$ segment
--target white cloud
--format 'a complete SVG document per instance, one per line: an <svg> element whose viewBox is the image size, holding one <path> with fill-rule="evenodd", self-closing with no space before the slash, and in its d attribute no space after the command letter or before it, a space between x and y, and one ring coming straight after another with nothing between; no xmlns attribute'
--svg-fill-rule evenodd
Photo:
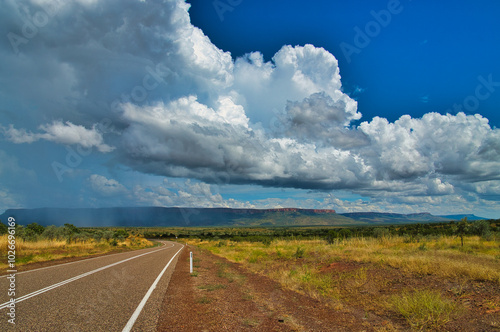
<svg viewBox="0 0 500 332"><path fill-rule="evenodd" d="M382 118L374 118L372 122L363 122L359 128L362 132L370 138L371 142L364 150L365 155L369 156L368 148L373 154L370 164L376 166L380 173L379 178L409 178L429 175L435 173L454 177L458 179L476 180L480 178L484 180L500 180L499 155L490 147L499 145L499 129L492 129L489 125L487 119L477 114L468 116L461 112L456 115L432 113L427 113L420 119L414 119L407 115L392 123Z"/></svg>
<svg viewBox="0 0 500 332"><path fill-rule="evenodd" d="M88 179L93 190L98 193L105 196L109 196L121 194L126 193L127 189L121 184L117 181L113 179L108 179L102 175L92 174Z"/></svg>
<svg viewBox="0 0 500 332"><path fill-rule="evenodd" d="M343 103L344 112L349 113L351 118L357 118L361 115L356 113L357 103L341 91L341 84L338 63L335 57L323 48L317 48L312 45L298 46L293 47L286 44L274 56L272 62L264 62L262 54L255 52L235 60L234 77L234 84L231 88L241 97L238 101L243 106L253 122L261 121L266 128L274 116L281 113L285 108L288 102L297 102L309 97L314 94L321 93L336 103Z"/></svg>
<svg viewBox="0 0 500 332"><path fill-rule="evenodd" d="M83 126L75 125L69 121L63 124L61 121L56 121L52 123L42 125L38 128L44 133L33 133L29 132L24 129L17 130L11 124L8 129L2 128L3 131L6 138L12 142L17 144L24 143L32 143L41 139L61 144L72 145L76 145L77 144L85 148L90 148L95 147L101 152L105 153L113 151L115 148L105 144L101 133L97 130L97 126L95 125L90 129L88 129Z"/></svg>
<svg viewBox="0 0 500 332"><path fill-rule="evenodd" d="M237 201L233 199L223 199L220 193L213 192L213 187L209 184L201 182L187 180L183 183L179 184L174 184L164 181L163 184L154 186L144 186L138 185L133 188L133 195L131 198L134 202L138 202L145 205L160 206L195 207L199 207L250 208L254 206L248 202Z"/></svg>
<svg viewBox="0 0 500 332"><path fill-rule="evenodd" d="M8 209L16 208L20 208L23 206L20 202L21 198L17 194L13 194L13 193L6 189L0 189L0 211L2 212ZM5 224L5 219L4 222Z"/></svg>
<svg viewBox="0 0 500 332"><path fill-rule="evenodd" d="M11 124L8 129L1 127L0 128L6 138L10 141L17 144L28 143L32 143L38 140L40 138L37 135L27 131L24 129L15 129Z"/></svg>
<svg viewBox="0 0 500 332"><path fill-rule="evenodd" d="M314 188L325 188L357 186L369 176L368 168L356 154L331 147L318 147L312 143L303 143L290 138L271 138L263 131L249 128L247 119L242 112L232 124L222 116L223 112L209 108L198 102L193 96L174 101L167 105L161 104L154 106L139 107L131 104L124 105L123 118L130 124L123 134L122 158L128 164L140 170L166 176L193 177L216 183L257 183L289 187L300 186Z"/></svg>
<svg viewBox="0 0 500 332"><path fill-rule="evenodd" d="M427 193L429 195L440 195L453 194L454 192L454 187L450 183L444 182L443 183L441 179L436 178L434 179L429 179L429 181L427 181L427 186L428 190Z"/></svg>

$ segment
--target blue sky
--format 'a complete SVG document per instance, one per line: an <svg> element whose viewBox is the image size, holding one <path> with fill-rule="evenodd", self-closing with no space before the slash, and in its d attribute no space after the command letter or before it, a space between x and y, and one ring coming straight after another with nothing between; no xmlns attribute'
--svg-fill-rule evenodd
<svg viewBox="0 0 500 332"><path fill-rule="evenodd" d="M500 12L500 3L493 1L393 1L316 1L307 3L303 1L234 1L239 5L216 9L212 2L192 0L191 17L193 24L202 28L215 44L237 56L259 49L268 61L284 44L301 45L308 43L325 48L335 56L339 62L344 90L355 97L364 120L368 120L374 116L382 116L393 122L405 113L419 117L428 112L457 112L456 103L467 114L479 113L485 115L493 126L499 127L500 115L497 111L500 100L500 93L496 93L476 106L464 107L463 100L473 93L478 83L478 76L492 74L494 78L500 76L500 66L498 62L500 55L500 24L497 19ZM396 9L384 22L390 22L384 27L379 24L379 32L368 38L366 46L359 48L359 53L351 53L342 49L341 44L346 43L355 47L356 26L364 33L367 26L374 29L370 22L377 22L372 12L380 14L392 3ZM356 93L356 88L362 89L363 93Z"/></svg>
<svg viewBox="0 0 500 332"><path fill-rule="evenodd" d="M181 1L110 1L88 0L61 1L27 0L2 2L0 58L0 209L46 207L170 206L275 208L279 207L330 208L342 212L371 211L446 214L470 213L498 219L500 206L500 66L499 3L495 1L316 1L312 4L301 1Z"/></svg>

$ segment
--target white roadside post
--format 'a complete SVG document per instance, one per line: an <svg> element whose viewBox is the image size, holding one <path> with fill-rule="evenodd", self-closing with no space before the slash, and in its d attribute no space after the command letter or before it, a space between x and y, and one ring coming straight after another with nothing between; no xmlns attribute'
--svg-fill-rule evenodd
<svg viewBox="0 0 500 332"><path fill-rule="evenodd" d="M190 274L194 273L193 272L193 254L194 253L190 252Z"/></svg>

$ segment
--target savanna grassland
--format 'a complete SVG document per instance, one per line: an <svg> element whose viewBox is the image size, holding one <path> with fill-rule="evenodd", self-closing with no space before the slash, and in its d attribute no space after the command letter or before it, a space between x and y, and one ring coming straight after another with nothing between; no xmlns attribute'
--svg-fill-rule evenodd
<svg viewBox="0 0 500 332"><path fill-rule="evenodd" d="M494 331L500 329L500 237L488 227L482 235L469 234L474 225L465 223L462 231L459 225L454 226L454 234L425 236L413 233L414 236L392 234L386 230L378 231L371 237L341 237L311 238L265 238L261 241L246 241L237 236L237 241L229 239L216 240L188 238L182 240L240 265L249 271L266 276L277 282L283 287L306 295L319 300L329 307L340 310L351 308L364 311L367 318L373 315L387 319L386 330L399 330L394 326L405 326L409 329L419 330Z"/></svg>
<svg viewBox="0 0 500 332"><path fill-rule="evenodd" d="M382 226L322 227L287 227L253 228L249 227L117 228L77 228L70 224L59 227L33 224L16 227L16 267L29 267L43 262L62 261L78 257L102 254L114 251L137 249L155 245L146 238L156 238L182 242L195 247L203 261L196 264L192 277L195 292L211 294L194 303L210 305L215 316L223 308L231 307L235 303L226 303L239 292L243 292L242 298L246 301L264 300L254 304L259 308L270 306L264 299L269 290L260 285L275 283L284 289L316 301L330 311L361 316L360 326L379 331L423 330L436 331L500 331L500 224L498 220L470 222L463 220L459 222ZM8 235L0 235L0 269L6 270ZM241 278L230 278L221 265L233 271L242 270L233 275L246 275ZM186 279L181 275L180 284L185 286ZM257 281L252 275L264 279ZM249 320L246 325L256 325ZM208 256L216 255L217 261ZM233 284L236 279L238 288Z"/></svg>

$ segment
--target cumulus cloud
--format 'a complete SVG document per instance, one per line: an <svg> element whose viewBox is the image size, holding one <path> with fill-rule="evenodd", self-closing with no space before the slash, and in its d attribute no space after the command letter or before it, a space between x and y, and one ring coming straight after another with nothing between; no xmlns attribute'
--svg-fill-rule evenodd
<svg viewBox="0 0 500 332"><path fill-rule="evenodd" d="M347 149L368 144L366 136L355 130L350 130L349 126L352 121L357 120L361 118L361 114L356 111L356 105L344 96L340 99L335 101L323 92L311 94L313 95L300 101L294 102L288 101L286 108L286 116L283 120L283 125L286 126L286 134L297 139L310 141L320 145L332 146Z"/></svg>
<svg viewBox="0 0 500 332"><path fill-rule="evenodd" d="M214 183L257 183L266 185L328 189L338 187L356 186L367 180L368 168L358 156L350 152L330 147L318 147L311 143L303 143L290 138L272 138L263 131L250 128L248 121L240 107L233 105L233 114L238 114L237 121L229 122L223 115L230 102L226 99L224 110L211 108L199 103L194 96L173 101L167 105L161 104L154 106L139 107L132 104L124 105L123 117L131 124L123 133L123 161L140 170L166 176L191 177Z"/></svg>
<svg viewBox="0 0 500 332"><path fill-rule="evenodd" d="M202 31L190 23L189 6L184 0L147 1L125 0L96 1L70 1L59 4L33 38L14 47L10 39L1 39L3 64L0 70L1 95L6 109L2 114L2 132L9 141L18 144L41 140L96 149L113 157L113 162L143 173L172 177L194 178L209 184L256 184L265 186L328 190L347 189L380 200L394 200L402 195L416 199L427 197L460 197L472 193L492 198L500 195L500 130L489 126L487 119L479 115L427 113L420 119L405 115L393 123L379 117L354 126L362 117L355 100L344 93L337 58L325 49L311 45L298 46L284 45L269 62L257 51L235 59L212 43ZM147 191L142 185L126 190L119 182L94 174L89 179L92 189L103 194L126 193L140 202L151 202L155 205L176 205L182 200L221 206L227 203L203 184L186 184L186 190L173 191L164 186ZM22 25L28 15L45 8L48 2L24 0L8 3L8 10L0 12L0 29L22 35ZM113 123L114 130L105 133L97 125L105 118ZM49 124L47 119L64 119Z"/></svg>
<svg viewBox="0 0 500 332"><path fill-rule="evenodd" d="M419 119L414 119L407 115L403 116L394 123L390 123L385 119L376 117L370 122L363 122L358 129L370 138L371 143L362 152L368 156L372 152L371 163L378 171L378 178L413 178L435 173L447 176L453 176L458 179L473 181L480 179L485 180L500 180L500 169L498 165L500 158L490 157L496 155L490 144L497 144L500 130L490 128L487 119L478 114L468 116L461 112L456 115L432 113L428 113ZM485 154L481 151L490 151Z"/></svg>
<svg viewBox="0 0 500 332"><path fill-rule="evenodd" d="M478 151L484 150L483 144L491 144L497 134L481 116L427 114L421 120L404 116L393 124L380 117L363 123L357 128L347 128L340 124L323 127L323 122L293 120L302 115L295 110L291 111L288 125L292 134L285 137L271 137L271 133L258 129L254 129L240 106L226 100L235 109L232 121L228 121L220 109L212 109L198 102L194 96L174 101L167 105L140 107L130 104L124 106L123 117L131 124L123 133L124 149L123 160L137 169L165 176L193 177L214 183L255 183L264 185L316 189L339 189L346 188L364 190L367 194L371 190L408 192L433 195L452 194L454 181L479 179L499 180L498 160L482 157ZM293 131L294 122L296 127L307 126ZM334 117L330 122L336 122L339 117ZM307 113L301 119L309 117Z"/></svg>
<svg viewBox="0 0 500 332"><path fill-rule="evenodd" d="M349 117L358 118L362 115L356 113L357 103L341 91L341 79L337 59L330 53L324 49L312 45L296 46L285 45L275 54L271 61L265 62L261 53L257 52L251 53L235 60L234 71L234 83L232 88L240 97L238 101L252 117L254 122L261 122L266 126L278 114L282 113L288 102L300 101L314 94L320 93L330 98L334 103L344 103L343 110L338 111L349 113Z"/></svg>

